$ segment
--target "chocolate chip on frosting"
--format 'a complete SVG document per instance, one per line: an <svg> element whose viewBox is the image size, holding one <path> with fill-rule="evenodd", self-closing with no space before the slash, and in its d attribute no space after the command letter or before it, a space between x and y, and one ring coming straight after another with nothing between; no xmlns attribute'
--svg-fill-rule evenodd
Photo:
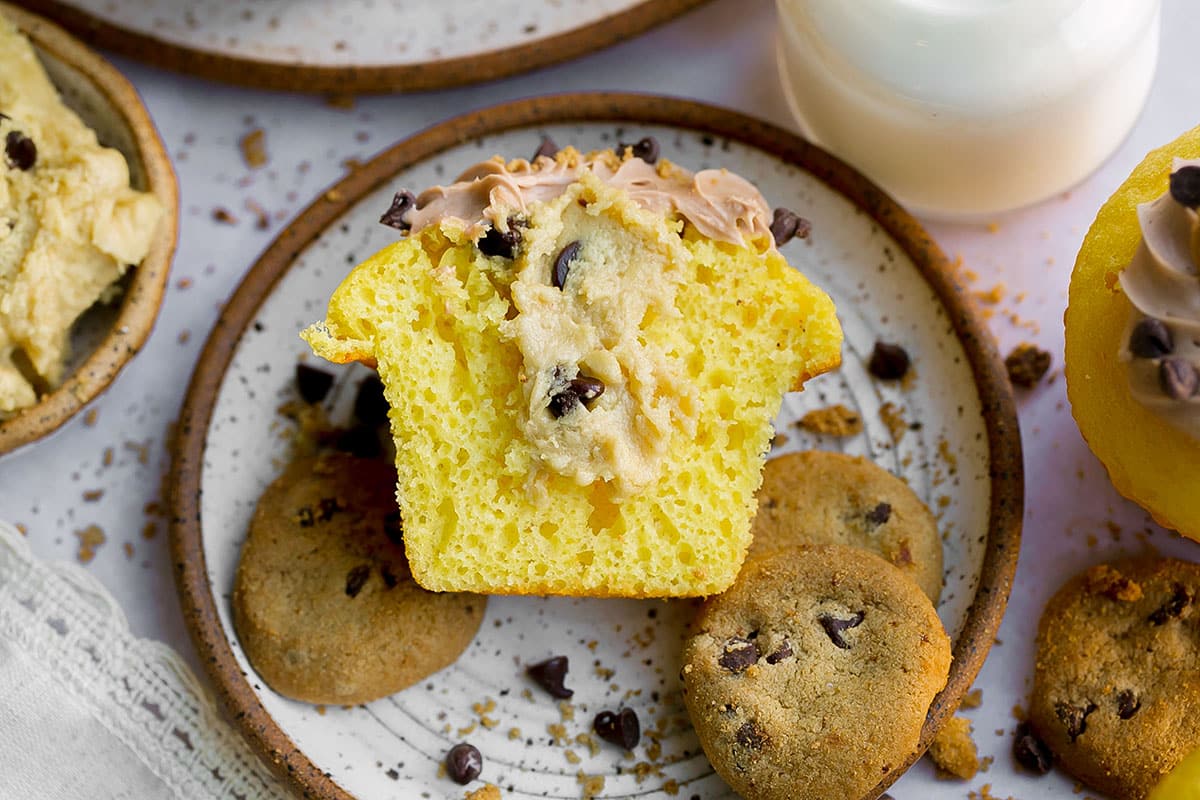
<svg viewBox="0 0 1200 800"><path fill-rule="evenodd" d="M549 409L554 418L559 418L571 412L576 406L581 404L586 408L590 407L590 403L603 394L605 387L604 383L598 379L581 374L569 382L565 388L550 397Z"/></svg>
<svg viewBox="0 0 1200 800"><path fill-rule="evenodd" d="M577 257L581 248L581 242L574 241L564 246L554 261L551 278L553 285L560 290L564 288L571 264Z"/></svg>
<svg viewBox="0 0 1200 800"><path fill-rule="evenodd" d="M1185 360L1177 358L1167 358L1159 363L1159 382L1164 393L1173 399L1180 400L1188 399L1195 394L1200 381L1200 375L1192 364Z"/></svg>
<svg viewBox="0 0 1200 800"><path fill-rule="evenodd" d="M660 153L660 148L657 140L653 137L645 137L635 143L631 144L622 143L618 145L617 151L618 155L623 155L626 149L630 149L634 157L639 158L648 163L653 164L658 160Z"/></svg>
<svg viewBox="0 0 1200 800"><path fill-rule="evenodd" d="M537 149L534 153L530 161L535 161L540 157L554 158L558 152L559 148L552 138L544 135Z"/></svg>
<svg viewBox="0 0 1200 800"><path fill-rule="evenodd" d="M1171 173L1169 182L1171 195L1175 201L1182 205L1193 209L1200 206L1200 167L1194 166L1185 166Z"/></svg>
<svg viewBox="0 0 1200 800"><path fill-rule="evenodd" d="M861 624L865 616L864 611L858 611L847 619L838 618L830 614L823 614L818 617L818 621L824 629L830 640L836 647L846 650L851 649L851 645L843 636L844 631L857 627Z"/></svg>
<svg viewBox="0 0 1200 800"><path fill-rule="evenodd" d="M790 210L779 206L773 210L773 219L769 227L777 247L781 246L794 238L806 239L811 231L811 223Z"/></svg>
<svg viewBox="0 0 1200 800"><path fill-rule="evenodd" d="M412 227L405 218L409 211L415 207L416 199L412 192L406 190L401 190L394 195L391 206L380 218L380 223L402 231L407 231Z"/></svg>
<svg viewBox="0 0 1200 800"><path fill-rule="evenodd" d="M1135 356L1141 358L1160 358L1171 354L1174 346L1172 334L1170 330L1162 320L1147 316L1137 323L1131 333L1129 343L1130 352Z"/></svg>
<svg viewBox="0 0 1200 800"><path fill-rule="evenodd" d="M6 137L5 152L7 160L10 166L22 171L27 171L35 165L37 158L37 149L32 139L21 132L13 130L9 132Z"/></svg>

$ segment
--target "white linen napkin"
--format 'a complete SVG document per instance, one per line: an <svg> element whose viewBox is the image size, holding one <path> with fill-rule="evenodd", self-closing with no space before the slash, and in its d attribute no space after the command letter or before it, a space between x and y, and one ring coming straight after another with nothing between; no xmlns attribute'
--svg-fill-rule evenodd
<svg viewBox="0 0 1200 800"><path fill-rule="evenodd" d="M22 536L9 525L0 521L0 798L50 800L160 799L193 800L261 800L287 797L287 793L222 718L187 666L175 652L161 643L135 638L114 599L96 580L74 564L48 564L34 558Z"/></svg>

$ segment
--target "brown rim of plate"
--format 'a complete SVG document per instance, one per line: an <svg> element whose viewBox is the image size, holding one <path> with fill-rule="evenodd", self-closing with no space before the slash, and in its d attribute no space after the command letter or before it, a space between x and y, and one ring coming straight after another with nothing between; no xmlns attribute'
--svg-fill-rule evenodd
<svg viewBox="0 0 1200 800"><path fill-rule="evenodd" d="M390 180L398 171L475 137L520 128L571 122L641 123L691 129L759 148L807 171L850 200L888 232L907 253L946 308L969 361L979 393L990 449L991 502L987 543L978 588L957 643L948 683L932 703L917 749L900 769L892 770L869 796L876 797L925 751L937 730L956 710L977 675L994 640L1008 600L1018 556L1023 509L1023 466L1015 404L1005 368L989 332L972 308L967 290L955 281L951 263L915 219L857 171L794 133L739 113L693 101L645 94L577 93L523 99L459 116L420 132L386 150L327 190L286 228L253 266L223 311L205 345L190 383L180 419L169 480L170 528L175 577L189 632L225 705L254 749L307 798L354 800L295 746L264 708L235 659L220 622L204 556L200 510L201 476L206 436L220 385L244 329L252 322L260 306L300 252L354 203Z"/></svg>
<svg viewBox="0 0 1200 800"><path fill-rule="evenodd" d="M91 355L71 373L62 385L35 404L0 422L0 456L52 433L105 390L129 360L139 351L153 328L160 307L176 243L178 191L175 174L158 133L137 91L111 64L57 26L29 12L0 1L0 10L37 48L86 75L114 109L120 112L131 130L146 177L148 189L161 200L165 213L147 256L134 270L112 329Z"/></svg>
<svg viewBox="0 0 1200 800"><path fill-rule="evenodd" d="M221 54L169 41L130 29L80 9L66 0L25 0L26 6L53 19L93 45L166 69L245 87L324 94L376 94L443 89L499 79L557 63L611 46L671 20L706 0L645 0L630 8L562 33L501 49L465 56L413 64L354 66L321 66L300 63L294 64Z"/></svg>

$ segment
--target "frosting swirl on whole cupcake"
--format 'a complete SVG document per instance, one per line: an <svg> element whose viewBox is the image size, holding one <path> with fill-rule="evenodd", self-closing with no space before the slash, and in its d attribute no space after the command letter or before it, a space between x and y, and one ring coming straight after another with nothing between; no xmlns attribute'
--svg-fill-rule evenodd
<svg viewBox="0 0 1200 800"><path fill-rule="evenodd" d="M1119 283L1135 309L1118 355L1128 368L1131 393L1137 401L1186 434L1200 440L1200 213L1200 160L1174 160L1169 191L1154 201L1139 205L1137 211L1143 238L1129 266L1120 273Z"/></svg>

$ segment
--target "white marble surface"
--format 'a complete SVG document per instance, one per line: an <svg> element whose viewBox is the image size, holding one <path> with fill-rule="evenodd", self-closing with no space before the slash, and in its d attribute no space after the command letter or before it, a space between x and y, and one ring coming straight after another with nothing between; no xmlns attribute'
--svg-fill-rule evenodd
<svg viewBox="0 0 1200 800"><path fill-rule="evenodd" d="M176 415L194 360L223 300L283 223L346 170L345 159L363 159L401 137L460 111L530 94L581 89L643 90L700 98L791 126L773 66L774 11L768 0L717 0L644 37L556 68L484 86L430 94L360 99L352 110L333 109L317 98L232 89L117 61L143 94L176 162L182 195L180 245L162 317L145 350L93 406L94 425L78 417L50 439L0 460L0 516L25 526L33 551L46 558L76 559L79 546L75 532L97 524L108 538L86 567L120 599L136 634L162 639L196 663L174 594L163 519L146 511L159 496L168 427ZM1009 751L1013 706L1025 704L1031 666L1032 632L1044 601L1063 578L1080 568L1112 556L1151 548L1197 560L1200 547L1156 528L1142 510L1118 497L1080 438L1068 411L1061 372L1062 316L1073 255L1097 208L1145 152L1199 122L1200 86L1194 79L1192 52L1200 34L1200 7L1189 0L1164 0L1164 34L1159 71L1147 107L1128 140L1093 176L1058 199L996 218L992 226L930 225L936 239L978 276L978 290L1005 283L1004 298L994 308L993 329L1004 352L1019 341L1032 341L1055 354L1054 379L1018 397L1025 442L1028 494L1021 567L998 642L976 686L983 688L983 707L970 712L981 754L996 758L989 770L968 783L935 781L927 764L915 768L890 791L897 800L964 797L988 783L994 797L1074 798L1073 783L1062 775L1034 778L1013 773ZM256 126L265 129L270 164L256 171L245 166L236 142ZM259 229L250 202L270 213L267 229ZM218 206L237 218L233 225L214 220ZM103 467L105 448L112 448L112 465ZM142 535L147 522L155 524L152 538Z"/></svg>

